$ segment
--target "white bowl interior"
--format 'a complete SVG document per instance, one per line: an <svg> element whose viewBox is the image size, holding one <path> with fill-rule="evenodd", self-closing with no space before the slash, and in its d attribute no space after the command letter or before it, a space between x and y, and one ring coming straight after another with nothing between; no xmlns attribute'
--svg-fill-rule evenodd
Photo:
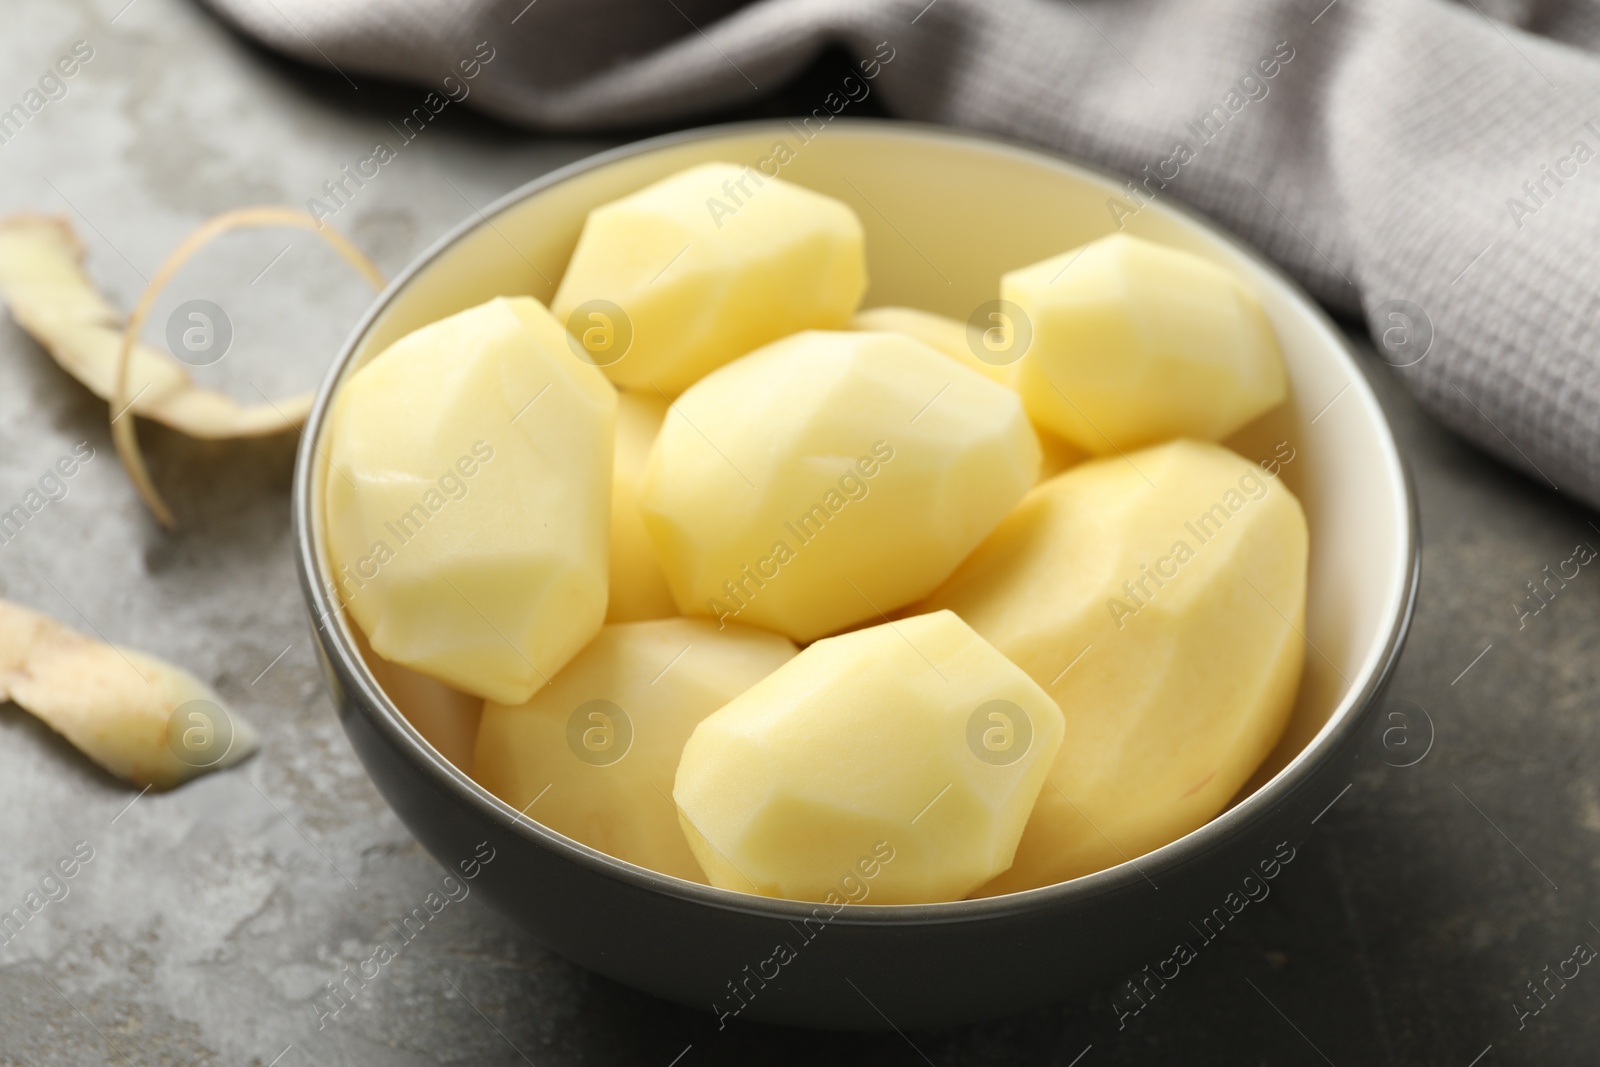
<svg viewBox="0 0 1600 1067"><path fill-rule="evenodd" d="M347 375L408 331L499 295L530 294L548 303L590 209L690 165L715 160L772 168L778 144L789 150L779 176L837 198L854 207L866 227L871 286L863 306L911 305L965 320L979 304L997 296L1000 275L1116 230L1108 201L1125 190L1105 176L1029 150L957 132L890 123L838 123L809 140L792 125L772 123L724 128L702 136L666 140L647 151L619 154L494 211L415 272L373 320L342 374ZM1128 232L1199 254L1237 271L1259 296L1281 340L1291 383L1290 401L1226 442L1249 459L1268 458L1282 441L1295 451L1280 475L1305 506L1311 541L1305 671L1296 706L1284 738L1236 802L1282 770L1323 730L1349 712L1382 663L1396 618L1404 606L1409 576L1408 499L1400 460L1378 404L1337 333L1309 300L1251 254L1195 217L1155 202L1122 222ZM460 716L460 701L441 686L412 684L401 703L412 718L443 722ZM314 542L325 589L327 568L320 507L324 470L314 471ZM375 673L396 697L392 673L379 665Z"/></svg>

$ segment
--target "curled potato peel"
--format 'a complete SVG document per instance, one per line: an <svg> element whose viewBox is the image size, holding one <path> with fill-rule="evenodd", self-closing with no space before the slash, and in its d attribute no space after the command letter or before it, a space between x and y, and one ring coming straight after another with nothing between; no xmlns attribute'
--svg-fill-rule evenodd
<svg viewBox="0 0 1600 1067"><path fill-rule="evenodd" d="M65 370L108 404L113 438L119 454L142 499L164 527L176 528L176 520L151 481L139 449L133 421L121 418L127 413L152 419L194 438L213 440L268 436L301 426L314 398L310 392L257 404L242 404L225 393L196 384L176 358L136 339L158 295L186 260L217 236L242 228L285 226L314 230L379 290L385 282L375 266L345 238L299 211L283 207L252 207L217 215L184 240L158 269L126 324L82 269L84 249L67 219L26 213L0 219L0 291L15 321Z"/></svg>

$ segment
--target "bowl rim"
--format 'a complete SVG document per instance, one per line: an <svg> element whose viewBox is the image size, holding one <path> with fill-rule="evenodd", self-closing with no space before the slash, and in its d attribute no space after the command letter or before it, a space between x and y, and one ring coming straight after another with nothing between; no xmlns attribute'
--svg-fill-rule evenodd
<svg viewBox="0 0 1600 1067"><path fill-rule="evenodd" d="M1420 578L1420 517L1414 482L1388 420L1342 331L1307 291L1274 263L1197 210L1171 199L1154 205L1196 225L1282 284L1344 359L1352 386L1378 412L1379 447L1397 471L1404 499L1400 510L1404 559L1399 603L1373 668L1360 689L1349 689L1311 740L1255 792L1177 840L1109 868L1053 885L991 897L936 903L830 905L747 894L687 881L617 859L549 829L495 796L435 750L387 697L359 654L343 611L318 581L323 569L317 539L314 463L322 456L319 444L336 386L372 326L417 276L462 239L531 196L618 161L684 144L786 127L782 118L739 121L674 131L597 152L536 177L473 212L430 245L387 285L358 320L321 381L298 444L291 505L292 535L296 567L316 639L346 691L374 731L425 774L492 823L597 874L690 904L766 919L797 921L826 906L832 925L931 925L982 921L1070 905L1123 890L1158 873L1186 866L1239 832L1263 821L1348 741L1390 679L1412 623ZM1117 175L1050 149L982 131L912 121L839 116L841 131L958 143L1015 154L1117 185Z"/></svg>

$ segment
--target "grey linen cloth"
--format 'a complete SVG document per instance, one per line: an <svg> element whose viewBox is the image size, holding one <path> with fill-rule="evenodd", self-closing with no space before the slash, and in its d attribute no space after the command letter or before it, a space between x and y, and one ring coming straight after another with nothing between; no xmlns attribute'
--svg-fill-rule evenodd
<svg viewBox="0 0 1600 1067"><path fill-rule="evenodd" d="M1249 240L1335 311L1364 313L1380 348L1421 402L1459 432L1540 482L1600 505L1600 291L1600 6L1575 0L941 0L387 0L206 0L244 31L312 65L438 86L486 41L495 59L477 70L468 101L509 121L550 130L595 130L690 120L774 90L832 44L867 62L893 51L870 85L895 116L987 130L1057 149L1144 182L1141 188L1197 207Z"/></svg>

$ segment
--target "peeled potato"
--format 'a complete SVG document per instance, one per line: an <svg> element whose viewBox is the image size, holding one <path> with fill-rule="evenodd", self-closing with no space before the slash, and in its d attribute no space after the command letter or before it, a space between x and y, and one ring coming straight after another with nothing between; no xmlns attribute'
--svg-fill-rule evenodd
<svg viewBox="0 0 1600 1067"><path fill-rule="evenodd" d="M720 629L710 621L675 618L606 626L568 666L528 702L517 706L486 703L477 739L476 776L494 794L551 829L615 857L666 874L697 881L705 880L680 828L670 795L682 748L699 722L796 655L794 645L781 636L735 625Z"/></svg>
<svg viewBox="0 0 1600 1067"><path fill-rule="evenodd" d="M611 509L608 624L677 616L677 608L639 508L638 492L652 445L666 415L668 402L654 395L624 392L618 395L616 436Z"/></svg>
<svg viewBox="0 0 1600 1067"><path fill-rule="evenodd" d="M916 903L958 899L1006 868L1062 736L1062 714L1042 689L953 614L939 611L819 641L699 724L683 751L674 792L689 843L713 886L793 899L822 900L865 860L893 855L872 878L870 903Z"/></svg>
<svg viewBox="0 0 1600 1067"><path fill-rule="evenodd" d="M678 606L683 612L736 619L807 641L889 613L931 592L1034 483L1040 448L1016 394L902 334L810 331L781 340L720 369L696 384L675 403L653 447L640 495L641 507Z"/></svg>
<svg viewBox="0 0 1600 1067"><path fill-rule="evenodd" d="M562 326L531 297L499 298L428 325L397 341L354 374L339 392L332 416L325 499L329 549L337 593L380 656L473 694L510 703L524 701L583 647L601 625L607 604L607 549L616 393L597 369L574 355Z"/></svg>
<svg viewBox="0 0 1600 1067"><path fill-rule="evenodd" d="M712 162L694 167L591 211L552 304L555 314L579 336L587 335L591 323L600 323L606 342L593 356L617 385L674 396L712 370L768 342L807 328L844 328L867 288L862 226L851 208L836 200L747 167ZM632 334L619 356L616 330Z"/></svg>
<svg viewBox="0 0 1600 1067"><path fill-rule="evenodd" d="M1041 447L1041 463L1037 481L1042 482L1050 479L1087 458L1084 452L1076 446L1048 432L1038 434Z"/></svg>
<svg viewBox="0 0 1600 1067"><path fill-rule="evenodd" d="M1231 272L1195 255L1120 233L1003 276L1002 296L1022 309L1031 322L1032 344L1018 365L1016 384L1035 423L1095 455L1124 451L1179 437L1220 440L1286 399L1288 385L1277 339L1256 298Z"/></svg>
<svg viewBox="0 0 1600 1067"><path fill-rule="evenodd" d="M899 333L914 338L1002 385L1012 386L1015 376L1015 365L992 363L978 357L971 346L972 328L966 323L914 308L888 306L859 311L852 320L851 328L858 331ZM1040 433L1039 438L1042 451L1038 480L1043 481L1084 459L1086 454L1082 449L1050 433Z"/></svg>
<svg viewBox="0 0 1600 1067"><path fill-rule="evenodd" d="M986 895L1033 888L1094 872L1155 849L1199 827L1221 811L1274 746L1291 712L1302 664L1308 533L1303 511L1289 490L1251 463L1216 444L1182 441L1120 457L1089 461L1036 488L923 607L953 610L1053 696L1066 716L1065 739L1009 870L984 889Z"/></svg>
<svg viewBox="0 0 1600 1067"><path fill-rule="evenodd" d="M970 346L968 324L944 316L913 308L890 306L864 310L857 313L851 321L852 330L900 333L918 340L964 365L1003 385L1010 385L1014 372L1013 365L992 363L978 357Z"/></svg>
<svg viewBox="0 0 1600 1067"><path fill-rule="evenodd" d="M355 628L357 646L376 681L408 722L446 759L465 773L471 774L478 727L483 705L482 698L461 692L431 677L386 660L374 654L360 629Z"/></svg>

